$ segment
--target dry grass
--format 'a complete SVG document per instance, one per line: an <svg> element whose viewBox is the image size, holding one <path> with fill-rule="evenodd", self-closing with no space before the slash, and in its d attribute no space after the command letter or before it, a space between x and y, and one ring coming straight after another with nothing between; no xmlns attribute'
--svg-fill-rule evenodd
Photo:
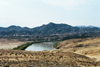
<svg viewBox="0 0 100 67"><path fill-rule="evenodd" d="M95 47L99 47L100 45L99 46L100 42L100 38L86 38L82 39L74 39L66 40L62 42L61 41L57 47L61 48L65 49L63 48L67 48L80 47L88 47L92 46Z"/></svg>
<svg viewBox="0 0 100 67"><path fill-rule="evenodd" d="M32 51L28 51L12 50L0 50L0 63L1 67L4 66L20 67L24 67L22 66L27 67L73 67L78 66L76 67L81 66L81 67L92 66L100 66L100 63L95 61L94 59L91 59L85 56L69 52L63 52L58 50L46 51L36 52Z"/></svg>
<svg viewBox="0 0 100 67"><path fill-rule="evenodd" d="M100 61L100 38L86 38L82 39L72 39L64 41L58 44L60 45L56 46L59 47L61 49L66 49L63 51L67 51L75 53L89 57L93 59L97 59L95 60Z"/></svg>

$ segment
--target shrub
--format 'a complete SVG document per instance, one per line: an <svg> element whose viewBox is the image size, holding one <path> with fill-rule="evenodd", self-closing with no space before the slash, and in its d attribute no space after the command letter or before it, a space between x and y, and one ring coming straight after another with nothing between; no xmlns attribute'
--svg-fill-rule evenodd
<svg viewBox="0 0 100 67"><path fill-rule="evenodd" d="M59 41L53 44L54 49L55 48L56 48L58 44L60 41Z"/></svg>

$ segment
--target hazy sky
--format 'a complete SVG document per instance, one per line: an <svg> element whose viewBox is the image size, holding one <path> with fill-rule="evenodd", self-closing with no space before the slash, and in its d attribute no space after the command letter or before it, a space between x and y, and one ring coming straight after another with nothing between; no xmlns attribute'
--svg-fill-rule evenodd
<svg viewBox="0 0 100 67"><path fill-rule="evenodd" d="M100 0L0 0L0 26L5 27L12 25L22 26L22 27L26 26L31 28L42 25L43 24L48 24L50 22L59 23L63 23L75 26L78 25L87 25L85 26L89 25L100 26Z"/></svg>

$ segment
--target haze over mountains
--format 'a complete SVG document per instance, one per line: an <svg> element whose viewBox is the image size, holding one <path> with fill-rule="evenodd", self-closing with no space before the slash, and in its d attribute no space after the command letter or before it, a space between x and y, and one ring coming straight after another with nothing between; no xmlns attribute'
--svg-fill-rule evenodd
<svg viewBox="0 0 100 67"><path fill-rule="evenodd" d="M39 27L31 28L26 27L14 26L14 25L4 28L6 27L0 27L0 35L63 35L70 34L68 35L73 34L79 33L94 32L100 32L100 28L96 27L91 26L93 27L84 27L86 26L82 27L79 27L75 26L76 27L66 24L57 24L50 22L49 24L40 26Z"/></svg>
<svg viewBox="0 0 100 67"><path fill-rule="evenodd" d="M100 27L90 25L88 26L81 25L83 26L76 26L74 27L85 28L87 27L91 28L95 27L100 28Z"/></svg>

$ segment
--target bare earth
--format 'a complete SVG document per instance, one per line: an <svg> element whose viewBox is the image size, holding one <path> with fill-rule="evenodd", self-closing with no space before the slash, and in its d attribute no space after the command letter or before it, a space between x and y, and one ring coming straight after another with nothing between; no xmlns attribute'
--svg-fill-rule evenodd
<svg viewBox="0 0 100 67"><path fill-rule="evenodd" d="M14 41L14 39L10 40L4 39L0 39L0 49L12 49L25 43L27 42L24 41L22 42L15 39Z"/></svg>

